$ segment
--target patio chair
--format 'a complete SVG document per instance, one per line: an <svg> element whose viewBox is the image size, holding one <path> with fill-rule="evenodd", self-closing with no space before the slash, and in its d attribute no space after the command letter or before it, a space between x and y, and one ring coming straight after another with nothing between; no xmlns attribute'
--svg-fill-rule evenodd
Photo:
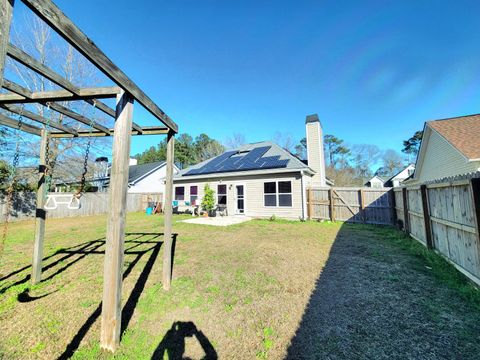
<svg viewBox="0 0 480 360"><path fill-rule="evenodd" d="M215 207L215 212L219 215L223 217L224 216L228 216L227 207L226 205L217 205L216 209Z"/></svg>

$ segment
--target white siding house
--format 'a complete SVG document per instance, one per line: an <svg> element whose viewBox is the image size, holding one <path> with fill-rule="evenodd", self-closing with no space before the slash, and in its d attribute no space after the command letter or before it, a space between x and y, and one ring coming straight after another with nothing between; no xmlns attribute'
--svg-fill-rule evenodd
<svg viewBox="0 0 480 360"><path fill-rule="evenodd" d="M267 218L273 216L292 219L306 218L306 188L311 184L326 186L328 182L325 177L325 163L323 153L323 139L321 125L317 115L308 115L306 121L308 165L284 149L269 141L245 145L203 162L180 171L174 178L174 203L199 205L204 195L204 188L207 183L215 191L216 203L227 210L228 215L248 216L258 218Z"/></svg>
<svg viewBox="0 0 480 360"><path fill-rule="evenodd" d="M156 162L137 165L130 165L129 169L128 192L131 193L160 193L164 194L165 188L166 166L166 161L159 161L161 162ZM174 165L174 174L178 173L179 169Z"/></svg>
<svg viewBox="0 0 480 360"><path fill-rule="evenodd" d="M423 182L474 172L480 170L480 115L472 115L455 118L426 122L421 145L417 160L415 174L414 172L413 182Z"/></svg>

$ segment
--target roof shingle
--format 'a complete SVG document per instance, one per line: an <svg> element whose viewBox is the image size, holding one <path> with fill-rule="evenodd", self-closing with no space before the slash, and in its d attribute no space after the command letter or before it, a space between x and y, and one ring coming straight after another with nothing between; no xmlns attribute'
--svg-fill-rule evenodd
<svg viewBox="0 0 480 360"><path fill-rule="evenodd" d="M469 159L480 159L480 114L464 116L461 117L446 119L431 121L427 122L427 124L441 135L466 157Z"/></svg>

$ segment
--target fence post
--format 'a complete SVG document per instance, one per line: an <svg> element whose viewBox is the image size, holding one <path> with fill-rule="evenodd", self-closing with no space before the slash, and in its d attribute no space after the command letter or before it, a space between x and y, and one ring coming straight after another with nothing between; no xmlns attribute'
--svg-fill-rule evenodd
<svg viewBox="0 0 480 360"><path fill-rule="evenodd" d="M408 206L408 202L407 189L408 188L404 187L402 189L403 200L404 220L404 232L408 234L409 234L409 221Z"/></svg>
<svg viewBox="0 0 480 360"><path fill-rule="evenodd" d="M470 181L470 186L472 191L473 201L473 208L475 215L474 217L476 225L476 232L477 238L480 243L480 178L472 178Z"/></svg>
<svg viewBox="0 0 480 360"><path fill-rule="evenodd" d="M421 185L420 188L422 201L422 205L424 218L425 231L427 248L432 249L433 249L433 246L431 229L430 214L428 200L427 188L426 185Z"/></svg>
<svg viewBox="0 0 480 360"><path fill-rule="evenodd" d="M335 208L334 197L333 188L330 188L329 191L330 209L330 217L332 222L336 221L335 220Z"/></svg>
<svg viewBox="0 0 480 360"><path fill-rule="evenodd" d="M397 214L396 197L394 188L392 188L391 193L391 200L393 211L392 216L393 224L396 228L397 226L398 219Z"/></svg>
<svg viewBox="0 0 480 360"><path fill-rule="evenodd" d="M365 223L366 221L365 206L364 195L364 191L361 187L359 191L360 198L360 202L361 214L362 222Z"/></svg>
<svg viewBox="0 0 480 360"><path fill-rule="evenodd" d="M312 194L312 188L310 187L307 192L307 205L308 203L307 212L307 216L309 220L312 218L313 213Z"/></svg>

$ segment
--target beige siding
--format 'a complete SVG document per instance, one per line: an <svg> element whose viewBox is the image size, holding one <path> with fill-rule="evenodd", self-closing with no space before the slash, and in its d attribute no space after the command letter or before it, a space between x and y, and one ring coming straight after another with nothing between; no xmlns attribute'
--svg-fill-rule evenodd
<svg viewBox="0 0 480 360"><path fill-rule="evenodd" d="M323 135L320 123L318 122L314 122L312 123L306 123L306 129L307 149L308 163L309 167L316 172L312 179L314 184L320 186L326 186L325 179L325 163L323 145Z"/></svg>
<svg viewBox="0 0 480 360"><path fill-rule="evenodd" d="M190 196L190 185L198 185L199 200L199 204L204 194L204 187L207 182L214 190L217 197L217 184L227 184L227 209L229 215L233 215L237 212L235 208L236 202L235 185L240 184L244 184L245 200L245 215L257 218L266 218L274 215L279 218L298 219L302 216L302 189L300 173L296 174L255 175L251 176L221 178L192 180L184 179L174 181L174 188L180 186L185 186L185 200L189 200ZM292 207L268 207L264 206L264 183L270 181L292 181Z"/></svg>
<svg viewBox="0 0 480 360"><path fill-rule="evenodd" d="M468 162L465 157L440 135L435 131L431 131L430 139L429 139L419 176L418 181L422 182L477 171L480 166L480 162Z"/></svg>

